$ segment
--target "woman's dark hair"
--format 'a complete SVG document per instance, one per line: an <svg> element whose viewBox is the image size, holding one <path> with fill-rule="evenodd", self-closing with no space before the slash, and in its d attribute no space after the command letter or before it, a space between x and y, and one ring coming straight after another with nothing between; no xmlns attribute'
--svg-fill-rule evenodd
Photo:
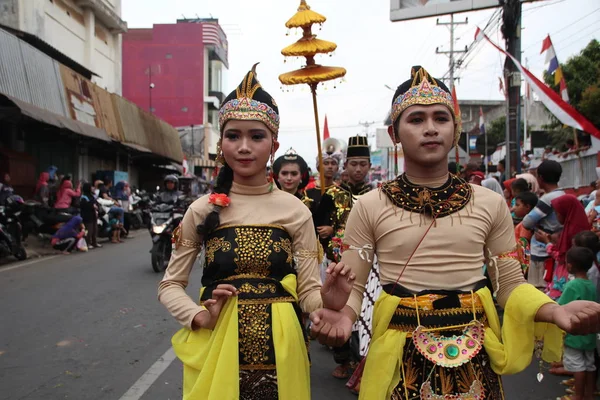
<svg viewBox="0 0 600 400"><path fill-rule="evenodd" d="M600 240L595 232L589 231L581 231L574 236L574 243L576 246L585 247L591 250L595 254L600 251Z"/></svg>
<svg viewBox="0 0 600 400"><path fill-rule="evenodd" d="M528 182L524 179L522 178L518 178L511 184L511 188L513 192L519 192L519 193L531 191L531 187L530 189Z"/></svg>
<svg viewBox="0 0 600 400"><path fill-rule="evenodd" d="M92 195L92 187L91 183L87 182L82 185L82 193L85 195Z"/></svg>
<svg viewBox="0 0 600 400"><path fill-rule="evenodd" d="M281 187L278 181L278 177L281 170L285 165L290 164L297 165L299 168L300 174L302 178L297 190L302 190L308 185L310 177L309 174L309 169L307 164L303 158L299 156L292 160L286 160L284 155L275 160L273 167L273 174L275 182L278 188L281 189Z"/></svg>
<svg viewBox="0 0 600 400"><path fill-rule="evenodd" d="M217 177L216 184L212 193L216 193L229 195L233 181L233 169L225 163L221 169ZM203 240L206 241L208 236L216 229L219 227L220 223L220 214L219 216L220 209L213 209L207 216L203 224L197 225L197 233L203 236Z"/></svg>

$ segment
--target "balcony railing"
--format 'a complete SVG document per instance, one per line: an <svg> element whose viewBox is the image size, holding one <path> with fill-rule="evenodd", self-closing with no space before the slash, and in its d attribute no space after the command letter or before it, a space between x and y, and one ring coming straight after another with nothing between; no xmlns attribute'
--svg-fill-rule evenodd
<svg viewBox="0 0 600 400"><path fill-rule="evenodd" d="M587 186L592 182L598 179L596 168L598 164L597 154L593 151L592 154L583 155L579 157L575 156L570 156L570 158L563 160L558 160L562 167L562 176L558 186L563 189L571 188L576 189L582 187Z"/></svg>

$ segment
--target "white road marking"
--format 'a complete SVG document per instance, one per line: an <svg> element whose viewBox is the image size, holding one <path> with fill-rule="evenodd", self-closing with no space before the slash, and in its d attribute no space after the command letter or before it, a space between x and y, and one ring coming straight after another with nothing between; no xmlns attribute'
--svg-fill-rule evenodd
<svg viewBox="0 0 600 400"><path fill-rule="evenodd" d="M59 257L59 255L55 255L53 256L47 257L43 257L39 259L34 260L20 264L8 267L0 267L0 273L5 272L19 268L39 263L44 261L48 261L55 258Z"/></svg>
<svg viewBox="0 0 600 400"><path fill-rule="evenodd" d="M176 356L172 347L170 347L129 389L119 400L139 400L169 366L174 360Z"/></svg>

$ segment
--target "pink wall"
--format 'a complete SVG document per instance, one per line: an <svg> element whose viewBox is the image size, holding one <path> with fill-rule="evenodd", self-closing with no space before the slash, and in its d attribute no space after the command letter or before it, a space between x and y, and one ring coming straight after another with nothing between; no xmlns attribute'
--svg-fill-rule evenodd
<svg viewBox="0 0 600 400"><path fill-rule="evenodd" d="M203 124L204 49L201 24L188 23L154 25L152 29L131 29L123 37L123 96L144 109L149 110L149 81L148 70L151 66L152 76L151 81L156 86L152 90L151 100L155 115L176 127Z"/></svg>

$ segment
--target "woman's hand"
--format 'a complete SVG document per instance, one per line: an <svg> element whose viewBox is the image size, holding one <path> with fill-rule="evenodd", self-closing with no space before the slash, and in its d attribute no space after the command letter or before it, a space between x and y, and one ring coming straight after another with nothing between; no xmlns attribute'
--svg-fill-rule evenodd
<svg viewBox="0 0 600 400"><path fill-rule="evenodd" d="M214 329L218 320L221 310L229 298L238 295L237 289L233 285L227 284L220 284L213 290L211 299L205 301L203 305L208 310L199 312L194 318L192 325L193 329Z"/></svg>
<svg viewBox="0 0 600 400"><path fill-rule="evenodd" d="M562 306L555 304L547 304L541 307L536 315L535 322L551 322L566 332L575 335L583 335L600 333L600 304L590 301L579 300L571 302Z"/></svg>
<svg viewBox="0 0 600 400"><path fill-rule="evenodd" d="M348 307L341 311L335 311L327 309L319 309L309 315L312 323L311 328L311 336L317 339L322 344L330 346L339 347L348 341L352 332L352 326L354 322L352 316L356 316Z"/></svg>
<svg viewBox="0 0 600 400"><path fill-rule="evenodd" d="M326 279L321 289L321 294L324 307L333 310L341 310L346 304L350 295L353 286L355 275L348 266L341 262L339 263L331 263L328 267L326 273Z"/></svg>

